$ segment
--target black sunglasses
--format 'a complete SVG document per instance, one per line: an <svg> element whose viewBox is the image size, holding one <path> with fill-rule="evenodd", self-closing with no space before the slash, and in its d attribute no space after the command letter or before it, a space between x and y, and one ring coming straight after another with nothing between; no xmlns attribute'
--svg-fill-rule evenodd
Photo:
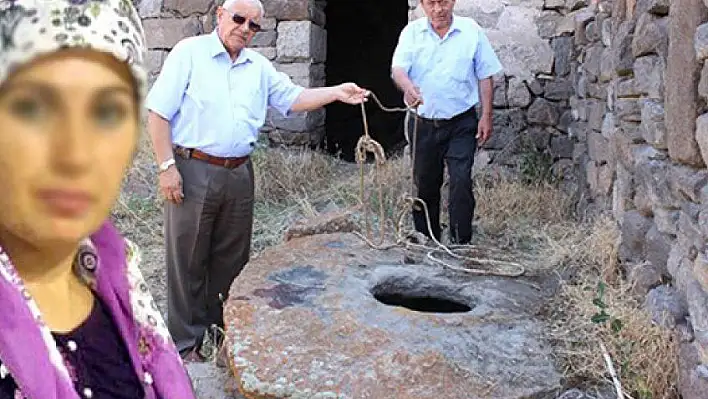
<svg viewBox="0 0 708 399"><path fill-rule="evenodd" d="M226 9L223 9L230 15L231 15L233 22L239 25L241 25L245 23L247 19L247 18L244 17L237 14L233 13ZM261 25L258 24L252 21L249 21L248 28L253 32L259 32L261 29Z"/></svg>

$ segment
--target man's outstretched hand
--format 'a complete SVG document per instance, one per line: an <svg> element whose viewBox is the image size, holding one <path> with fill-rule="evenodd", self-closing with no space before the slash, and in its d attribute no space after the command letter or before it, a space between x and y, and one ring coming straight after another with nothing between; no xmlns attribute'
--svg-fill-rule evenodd
<svg viewBox="0 0 708 399"><path fill-rule="evenodd" d="M370 93L369 91L361 88L353 83L344 83L335 87L335 92L337 100L341 102L354 105L362 103L367 101Z"/></svg>

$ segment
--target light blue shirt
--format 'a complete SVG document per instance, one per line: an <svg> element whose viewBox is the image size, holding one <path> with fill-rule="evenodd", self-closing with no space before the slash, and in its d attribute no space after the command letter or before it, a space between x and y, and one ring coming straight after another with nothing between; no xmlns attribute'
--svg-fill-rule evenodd
<svg viewBox="0 0 708 399"><path fill-rule="evenodd" d="M257 52L247 48L242 50L238 58L233 63L215 31L210 34L188 38L179 42L168 55L146 101L147 108L170 122L173 143L187 148L195 148L213 156L224 157L238 157L250 154L255 146L259 131L265 122L268 107L272 106L285 116L289 116L291 107L304 88L293 83L287 75L277 71L269 60Z"/></svg>
<svg viewBox="0 0 708 399"><path fill-rule="evenodd" d="M402 30L392 60L392 67L400 67L406 72L413 83L420 89L424 104L418 106L418 113L423 117L448 119L461 113L477 104L480 100L479 86L478 81L492 76L502 71L502 66L483 30L473 19L455 15L451 27L444 37L440 38L430 24L428 18L424 17L411 22Z"/></svg>

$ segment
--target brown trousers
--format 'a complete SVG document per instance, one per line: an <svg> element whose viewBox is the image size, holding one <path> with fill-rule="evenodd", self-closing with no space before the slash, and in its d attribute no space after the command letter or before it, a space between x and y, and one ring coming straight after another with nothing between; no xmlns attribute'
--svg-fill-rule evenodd
<svg viewBox="0 0 708 399"><path fill-rule="evenodd" d="M176 165L183 179L184 201L179 206L167 201L165 207L165 223L167 276L168 328L177 346L180 351L194 347L199 344L206 330L214 324L224 328L222 300L227 298L230 286L249 260L253 221L254 189L253 167L250 161L234 169L212 165L199 160L176 157Z"/></svg>

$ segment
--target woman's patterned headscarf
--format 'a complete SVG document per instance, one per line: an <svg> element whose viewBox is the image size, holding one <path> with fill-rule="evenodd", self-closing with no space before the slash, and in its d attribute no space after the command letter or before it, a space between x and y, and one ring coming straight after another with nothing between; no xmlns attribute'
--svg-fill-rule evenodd
<svg viewBox="0 0 708 399"><path fill-rule="evenodd" d="M5 81L13 69L26 63L38 56L50 53L65 47L82 47L94 49L112 54L120 61L126 61L130 64L143 99L146 89L146 73L144 67L146 43L140 19L130 0L0 0L0 84Z"/></svg>

